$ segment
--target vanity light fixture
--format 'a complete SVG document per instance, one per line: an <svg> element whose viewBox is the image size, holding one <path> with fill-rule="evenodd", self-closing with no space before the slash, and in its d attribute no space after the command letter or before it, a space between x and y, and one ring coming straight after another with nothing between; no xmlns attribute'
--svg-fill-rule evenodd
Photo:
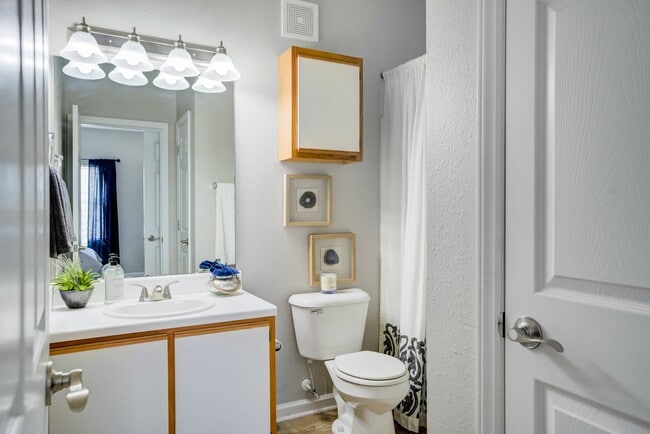
<svg viewBox="0 0 650 434"><path fill-rule="evenodd" d="M167 90L183 90L189 88L189 84L185 78L168 74L162 71L161 71L157 77L153 80L153 84L157 87Z"/></svg>
<svg viewBox="0 0 650 434"><path fill-rule="evenodd" d="M67 75L75 78L89 80L96 80L104 78L106 75L104 71L96 64L92 63L85 63L73 61L71 60L62 68L62 72Z"/></svg>
<svg viewBox="0 0 650 434"><path fill-rule="evenodd" d="M75 25L75 31L70 38L66 46L60 52L61 56L69 60L83 63L96 64L107 62L106 56L101 51L96 40L90 33L91 29L85 22L85 17L82 17L82 23Z"/></svg>
<svg viewBox="0 0 650 434"><path fill-rule="evenodd" d="M193 77L199 75L199 71L194 64L192 57L186 49L186 45L182 40L180 34L178 39L174 44L174 48L169 54L166 61L163 64L159 70L163 73L179 77Z"/></svg>
<svg viewBox="0 0 650 434"><path fill-rule="evenodd" d="M183 90L191 87L185 77L196 77L203 73L192 85L193 90L204 93L219 93L227 91L222 81L233 81L239 79L241 75L228 55L222 41L218 47L183 42L180 34L177 41L156 37L137 34L135 28L129 33L109 29L87 26L84 16L81 23L76 23L68 29L70 37L68 43L59 55L71 61L62 69L65 74L75 78L97 80L105 77L106 73L97 65L108 61L105 53L115 56L109 61L116 67L108 75L111 80L117 83L130 86L144 86L150 81L143 73L159 68L160 72L152 81L155 86L168 90Z"/></svg>
<svg viewBox="0 0 650 434"><path fill-rule="evenodd" d="M204 76L209 79L219 81L233 81L238 79L242 76L235 67L231 59L227 54L227 50L223 45L223 41L221 41L220 46L216 48L215 53L210 62L210 64L204 73Z"/></svg>
<svg viewBox="0 0 650 434"><path fill-rule="evenodd" d="M118 66L114 70L109 73L109 79L117 83L129 86L143 86L147 84L148 80L141 71L134 70L123 68Z"/></svg>
<svg viewBox="0 0 650 434"><path fill-rule="evenodd" d="M226 91L226 87L219 81L211 80L201 75L197 80L192 86L192 89L198 92L207 93L221 93Z"/></svg>
<svg viewBox="0 0 650 434"><path fill-rule="evenodd" d="M150 62L145 49L140 42L140 38L134 26L133 32L128 34L128 39L121 47L119 52L111 61L111 63L121 68L133 71L138 71L143 72L148 71L152 71L154 68L153 64Z"/></svg>

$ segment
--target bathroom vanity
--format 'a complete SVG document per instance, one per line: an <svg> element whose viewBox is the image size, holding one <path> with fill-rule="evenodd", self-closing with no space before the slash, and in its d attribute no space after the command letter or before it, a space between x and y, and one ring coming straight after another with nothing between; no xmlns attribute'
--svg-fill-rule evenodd
<svg viewBox="0 0 650 434"><path fill-rule="evenodd" d="M151 318L112 318L103 313L106 305L101 302L90 303L86 308L77 310L55 307L51 313L51 358L58 370L83 369L83 385L90 390L87 406L80 414L68 411L65 394L55 394L50 411L50 434L121 433L155 434L238 433L275 433L275 306L243 290L231 296L220 296L207 292L209 276L203 275L181 276L182 282L172 287L173 299L204 300L215 305L199 312L178 316ZM127 287L127 295L137 297L137 290ZM177 279L157 277L159 281Z"/></svg>

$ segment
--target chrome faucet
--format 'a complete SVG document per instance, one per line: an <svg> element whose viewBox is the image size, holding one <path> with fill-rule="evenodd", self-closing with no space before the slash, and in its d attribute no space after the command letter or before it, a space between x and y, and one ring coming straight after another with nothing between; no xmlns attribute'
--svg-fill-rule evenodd
<svg viewBox="0 0 650 434"><path fill-rule="evenodd" d="M168 300L172 298L170 287L172 284L179 283L179 281L173 281L167 283L163 285L156 285L152 291L151 296L149 296L148 290L146 286L139 284L133 284L130 286L136 286L142 288L139 300L140 302L151 301L155 301Z"/></svg>

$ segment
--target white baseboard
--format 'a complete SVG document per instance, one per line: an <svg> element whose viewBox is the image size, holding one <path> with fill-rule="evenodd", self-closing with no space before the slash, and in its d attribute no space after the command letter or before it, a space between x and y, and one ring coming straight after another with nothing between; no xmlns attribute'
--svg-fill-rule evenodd
<svg viewBox="0 0 650 434"><path fill-rule="evenodd" d="M332 393L324 395L317 399L303 399L277 405L276 415L277 419L277 422L281 422L298 418L309 415L315 414L334 409L336 408L336 404Z"/></svg>

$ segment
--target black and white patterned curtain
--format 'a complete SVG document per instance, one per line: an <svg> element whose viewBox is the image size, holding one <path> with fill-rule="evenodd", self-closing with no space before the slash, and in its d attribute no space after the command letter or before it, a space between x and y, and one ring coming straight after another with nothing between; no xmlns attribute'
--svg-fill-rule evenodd
<svg viewBox="0 0 650 434"><path fill-rule="evenodd" d="M399 327L386 323L383 332L383 353L399 358L405 363L409 374L410 389L407 395L401 402L394 411L394 417L403 427L417 433L419 426L424 426L426 419L426 372L425 368L426 358L426 341L400 334Z"/></svg>

